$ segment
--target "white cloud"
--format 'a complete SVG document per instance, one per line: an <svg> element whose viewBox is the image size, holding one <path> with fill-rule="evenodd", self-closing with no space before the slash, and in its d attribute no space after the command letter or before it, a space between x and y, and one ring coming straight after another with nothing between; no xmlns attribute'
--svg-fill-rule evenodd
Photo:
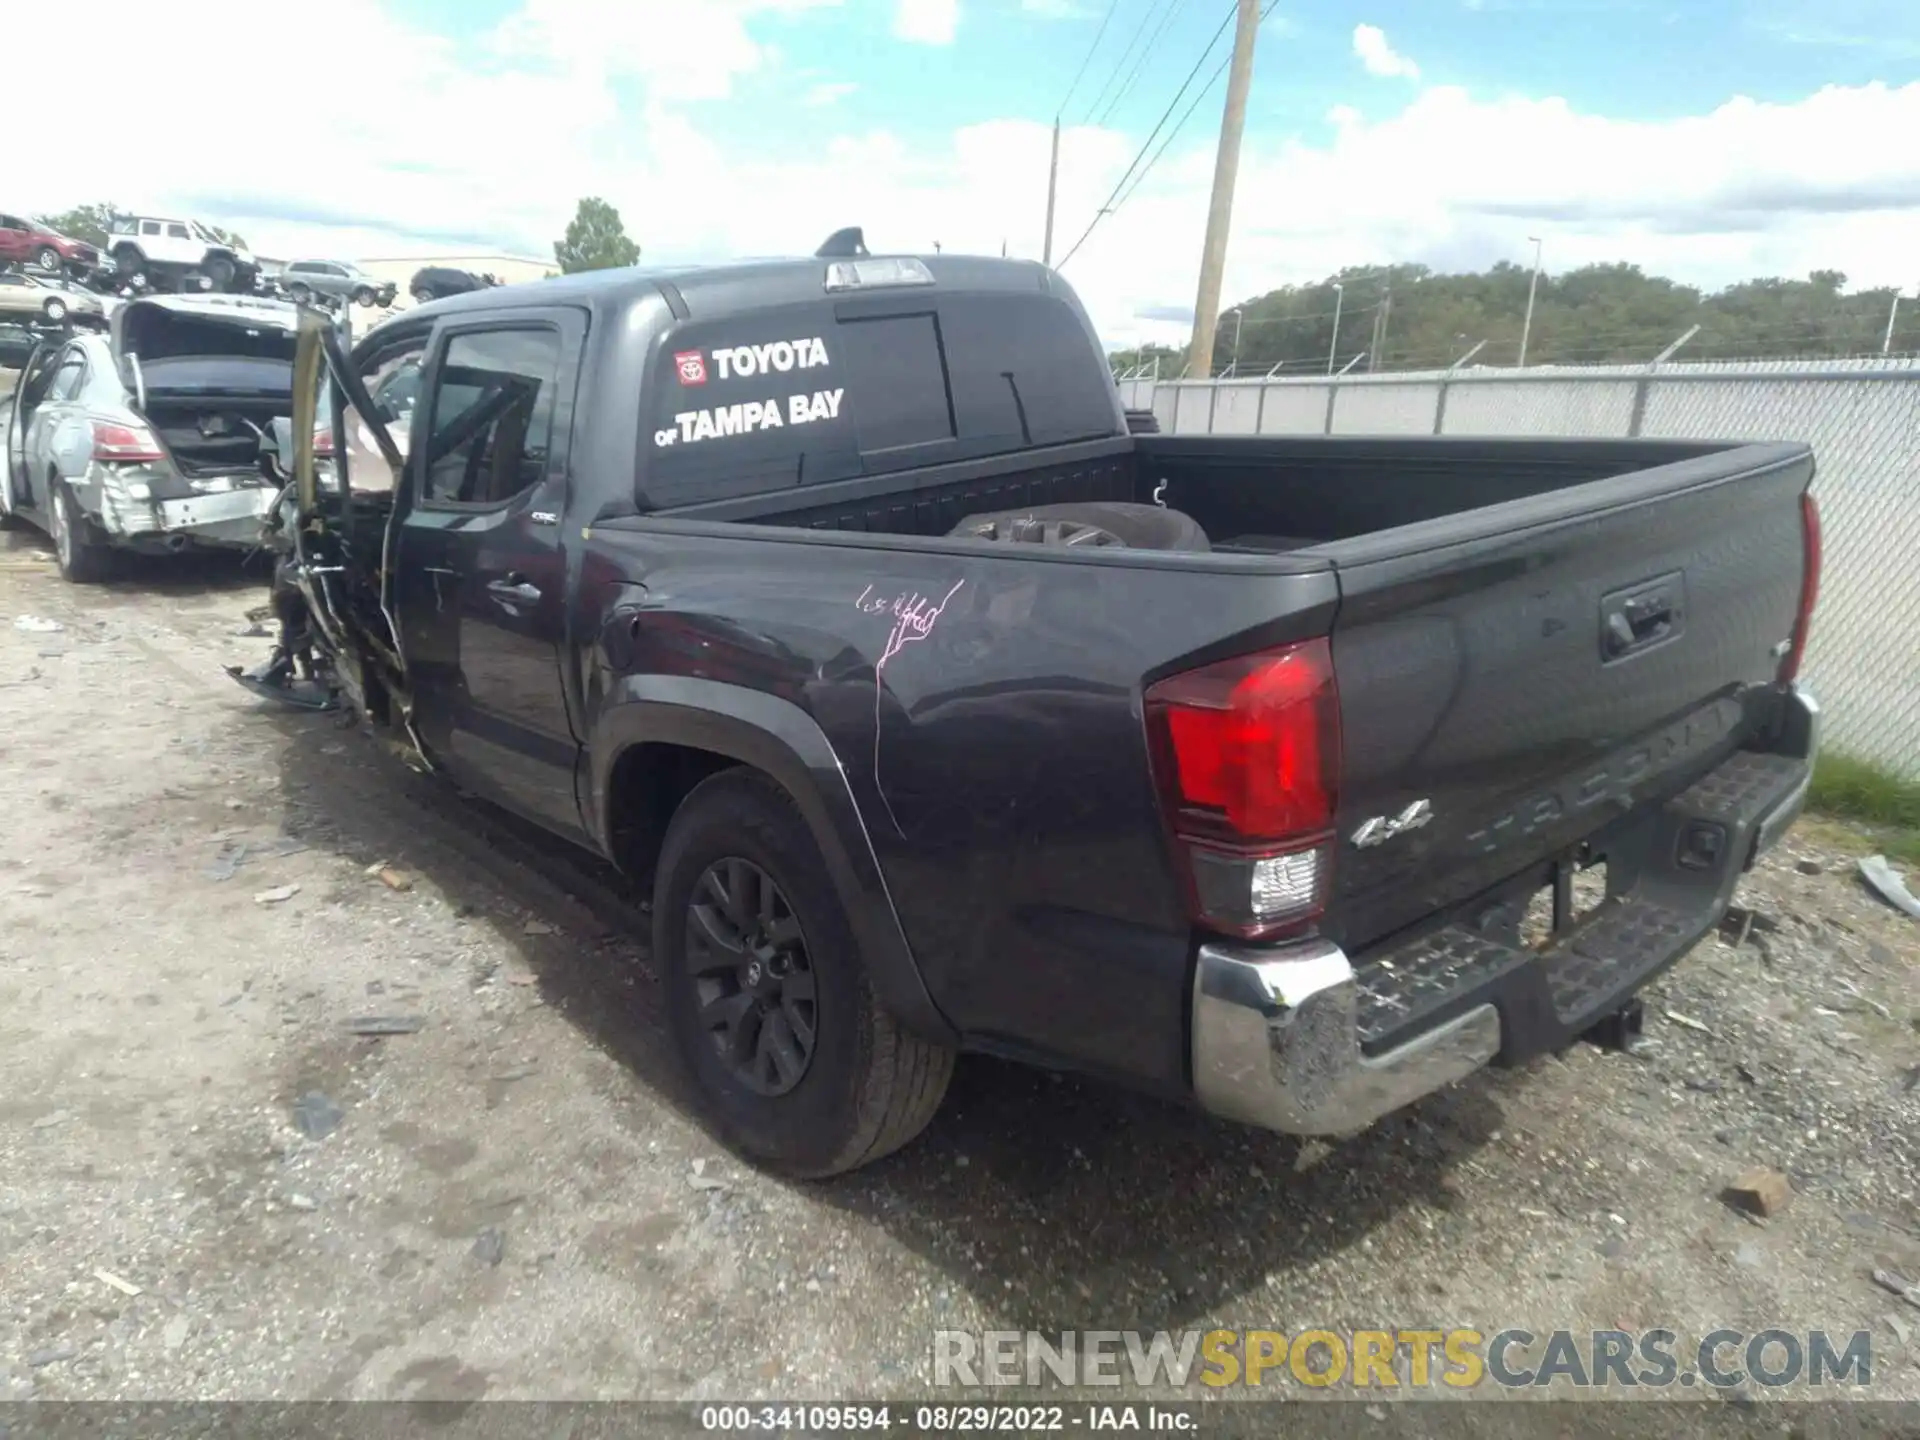
<svg viewBox="0 0 1920 1440"><path fill-rule="evenodd" d="M960 17L959 0L897 0L893 30L895 37L909 42L940 46L950 45L954 42Z"/></svg>
<svg viewBox="0 0 1920 1440"><path fill-rule="evenodd" d="M617 18L596 33L588 0L536 0L513 22L463 47L431 37L369 0L339 0L329 19L408 77L350 104L316 88L273 124L227 123L210 152L203 108L163 106L142 115L142 145L132 148L112 107L72 108L66 77L40 68L14 73L7 94L17 113L65 115L62 146L14 146L6 163L7 203L43 213L98 199L192 215L242 231L262 253L358 256L499 247L545 255L582 194L600 194L618 206L649 259L664 262L810 250L840 225L863 224L874 247L1041 255L1049 132L1043 120L992 119L930 142L883 130L842 136L821 147L725 145L701 128L706 109L671 97L722 92L743 112L774 117L809 85L878 81L782 73L766 41L804 16L805 0L632 0L654 30ZM1549 270L1618 259L1709 287L1752 276L1840 268L1857 284L1911 284L1920 241L1920 146L1859 143L1862 136L1920 135L1920 85L1831 87L1787 104L1735 99L1706 114L1647 122L1583 112L1558 99L1484 98L1444 86L1414 93L1395 114L1334 107L1332 133L1318 144L1247 137L1224 293L1229 302L1359 263L1414 260L1453 269L1531 258L1526 235L1542 235ZM1212 137L1196 125L1064 269L1111 343L1181 338L1181 323L1160 317L1191 307L1212 165ZM294 21L241 0L180 0L179 13L137 47L95 47L88 64L100 94L138 94L156 72L192 79L250 70L260 52L295 47ZM1056 261L1083 232L1144 137L1086 126L1063 135ZM663 77L663 51L690 72ZM696 64L689 41L709 44Z"/></svg>
<svg viewBox="0 0 1920 1440"><path fill-rule="evenodd" d="M810 108L818 108L833 105L859 90L857 84L850 82L823 82L814 84L806 91L802 103Z"/></svg>
<svg viewBox="0 0 1920 1440"><path fill-rule="evenodd" d="M1382 77L1415 79L1419 74L1419 68L1414 61L1394 50L1382 29L1373 25L1363 23L1355 26L1352 39L1353 51L1370 74Z"/></svg>

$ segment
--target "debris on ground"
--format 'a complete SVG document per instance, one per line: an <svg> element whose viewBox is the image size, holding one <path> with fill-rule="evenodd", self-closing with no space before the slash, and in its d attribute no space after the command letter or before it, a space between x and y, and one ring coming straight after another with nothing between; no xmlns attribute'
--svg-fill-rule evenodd
<svg viewBox="0 0 1920 1440"><path fill-rule="evenodd" d="M31 1128L35 1130L45 1130L57 1127L71 1118L70 1112L63 1109L54 1111L33 1121Z"/></svg>
<svg viewBox="0 0 1920 1440"><path fill-rule="evenodd" d="M556 928L547 922L537 919L528 919L523 926L523 934L530 936L548 936L556 933Z"/></svg>
<svg viewBox="0 0 1920 1440"><path fill-rule="evenodd" d="M1877 1285L1902 1299L1916 1308L1920 1308L1920 1285L1913 1284L1897 1273L1882 1269L1874 1269L1870 1276Z"/></svg>
<svg viewBox="0 0 1920 1440"><path fill-rule="evenodd" d="M1771 1218L1781 1213L1791 1202L1794 1193L1785 1175L1771 1169L1755 1168L1742 1174L1722 1192L1722 1199L1734 1208L1765 1218Z"/></svg>
<svg viewBox="0 0 1920 1440"><path fill-rule="evenodd" d="M423 1029L426 1023L425 1018L420 1016L395 1015L356 1017L345 1022L345 1029L352 1034L362 1036L396 1036L416 1033Z"/></svg>
<svg viewBox="0 0 1920 1440"><path fill-rule="evenodd" d="M482 1264L491 1267L497 1267L503 1259L505 1243L504 1233L497 1227L487 1227L478 1234L471 1249L472 1256Z"/></svg>
<svg viewBox="0 0 1920 1440"><path fill-rule="evenodd" d="M252 897L255 903L266 905L283 903L299 893L301 887L297 884L288 884L256 892Z"/></svg>
<svg viewBox="0 0 1920 1440"><path fill-rule="evenodd" d="M144 1293L142 1287L104 1269L96 1268L93 1272L94 1277L103 1283L129 1297L136 1297Z"/></svg>
<svg viewBox="0 0 1920 1440"><path fill-rule="evenodd" d="M1903 879L1891 866L1883 855L1876 854L1862 858L1858 863L1859 873L1871 889L1885 901L1914 918L1920 918L1920 899L1916 899L1908 889Z"/></svg>
<svg viewBox="0 0 1920 1440"><path fill-rule="evenodd" d="M28 1353L25 1358L28 1367L37 1369L77 1358L79 1352L76 1347L64 1344L39 1349Z"/></svg>
<svg viewBox="0 0 1920 1440"><path fill-rule="evenodd" d="M32 615L22 615L15 618L14 627L17 631L28 633L55 633L64 631L65 626L54 620Z"/></svg>
<svg viewBox="0 0 1920 1440"><path fill-rule="evenodd" d="M398 892L405 892L411 890L414 884L412 877L405 872L389 867L382 866L377 872L377 877L389 888Z"/></svg>
<svg viewBox="0 0 1920 1440"><path fill-rule="evenodd" d="M296 1127L309 1138L317 1139L323 1138L337 1128L344 1118L344 1112L332 1099L320 1091L312 1091L300 1097L294 1104L293 1117Z"/></svg>
<svg viewBox="0 0 1920 1440"><path fill-rule="evenodd" d="M1671 1009L1666 1009L1664 1013L1667 1019L1686 1028L1708 1036L1713 1033L1709 1026L1699 1020Z"/></svg>

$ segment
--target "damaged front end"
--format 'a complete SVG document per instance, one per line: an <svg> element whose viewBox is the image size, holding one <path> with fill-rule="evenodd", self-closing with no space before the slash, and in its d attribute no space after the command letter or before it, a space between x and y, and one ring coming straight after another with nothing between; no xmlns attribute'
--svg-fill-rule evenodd
<svg viewBox="0 0 1920 1440"><path fill-rule="evenodd" d="M302 710L327 710L344 704L363 721L391 738L410 765L430 769L413 727L411 690L388 595L395 495L355 495L345 461L345 424L350 406L396 478L404 471L401 456L386 428L388 422L367 394L349 359L344 337L345 323L303 306L299 313L291 418L283 439L289 480L268 514L263 539L276 558L269 602L278 632L268 661L250 670L228 667L233 678L256 695Z"/></svg>

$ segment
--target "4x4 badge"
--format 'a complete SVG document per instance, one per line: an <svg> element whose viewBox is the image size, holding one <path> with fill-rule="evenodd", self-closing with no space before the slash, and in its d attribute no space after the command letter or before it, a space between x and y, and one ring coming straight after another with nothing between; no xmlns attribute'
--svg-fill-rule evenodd
<svg viewBox="0 0 1920 1440"><path fill-rule="evenodd" d="M1432 818L1432 808L1428 800L1423 798L1410 803L1398 815L1371 818L1356 829L1350 838L1352 843L1358 848L1371 848L1394 838L1403 833L1425 826Z"/></svg>

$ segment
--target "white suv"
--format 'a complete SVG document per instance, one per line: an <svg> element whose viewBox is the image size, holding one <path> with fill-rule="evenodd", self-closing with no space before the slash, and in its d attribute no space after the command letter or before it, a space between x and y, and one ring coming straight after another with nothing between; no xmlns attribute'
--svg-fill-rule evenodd
<svg viewBox="0 0 1920 1440"><path fill-rule="evenodd" d="M117 218L107 244L120 276L129 279L142 275L158 289L200 288L196 277L204 277L214 290L226 293L251 293L259 268L250 252L223 240L197 221L142 216Z"/></svg>

